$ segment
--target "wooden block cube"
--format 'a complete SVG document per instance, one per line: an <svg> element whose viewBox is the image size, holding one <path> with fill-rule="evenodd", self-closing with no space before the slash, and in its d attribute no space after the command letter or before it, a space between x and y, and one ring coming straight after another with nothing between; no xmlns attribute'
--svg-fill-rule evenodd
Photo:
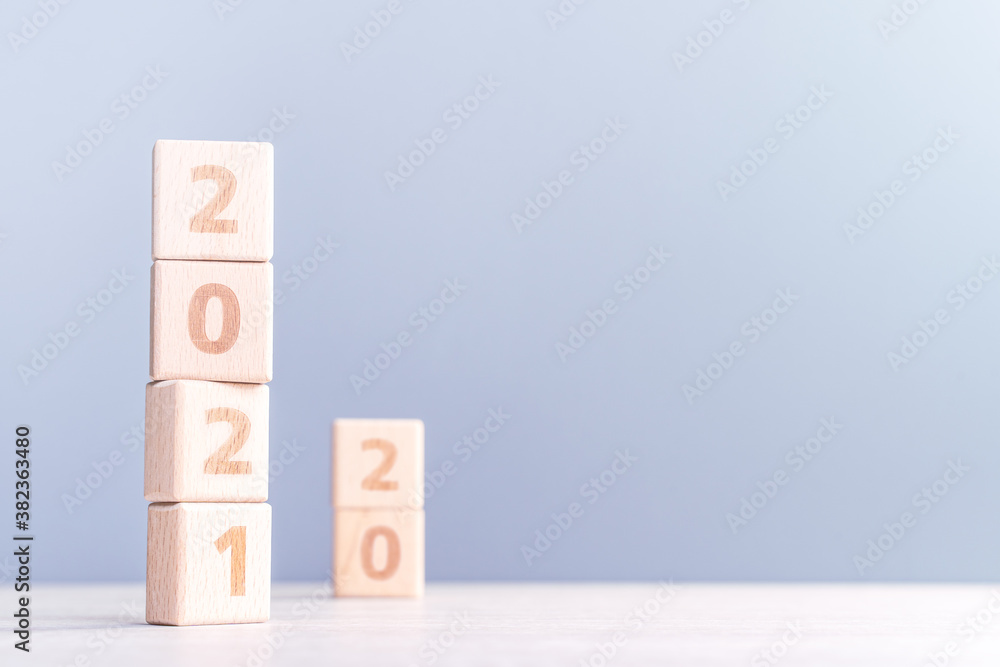
<svg viewBox="0 0 1000 667"><path fill-rule="evenodd" d="M424 426L421 420L391 419L339 419L333 423L333 508L364 508L393 507L419 509L423 507L424 445Z"/></svg>
<svg viewBox="0 0 1000 667"><path fill-rule="evenodd" d="M153 147L153 207L152 254L154 259L183 259L249 261L268 261L273 255L273 147L270 143L160 140Z"/></svg>
<svg viewBox="0 0 1000 667"><path fill-rule="evenodd" d="M272 376L273 301L273 269L270 263L189 261L158 261L153 262L151 284L150 372L152 380L189 379L258 383L269 382Z"/></svg>
<svg viewBox="0 0 1000 667"><path fill-rule="evenodd" d="M423 510L393 509L334 509L334 558L333 567L336 596L388 596L419 597L423 595L425 574L425 519Z"/></svg>
<svg viewBox="0 0 1000 667"><path fill-rule="evenodd" d="M173 625L194 625L260 622L268 621L270 605L271 507L264 503L241 504L225 503L153 503L148 510L146 619L150 624Z"/></svg>
<svg viewBox="0 0 1000 667"><path fill-rule="evenodd" d="M209 501L220 502L262 502L268 499L268 404L269 394L267 385L226 383L186 380L170 380L148 384L146 389L145 454L145 499L154 502Z"/></svg>

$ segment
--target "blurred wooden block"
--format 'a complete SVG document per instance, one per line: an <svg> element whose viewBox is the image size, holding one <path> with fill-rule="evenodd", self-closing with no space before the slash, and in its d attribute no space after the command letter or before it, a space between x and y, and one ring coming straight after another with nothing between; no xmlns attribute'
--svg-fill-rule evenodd
<svg viewBox="0 0 1000 667"><path fill-rule="evenodd" d="M166 625L194 625L260 622L268 621L270 605L271 507L264 503L243 504L221 503L156 503L149 506L148 521L146 619L148 623Z"/></svg>
<svg viewBox="0 0 1000 667"><path fill-rule="evenodd" d="M154 259L183 259L249 261L268 261L273 255L273 147L270 143L160 140L155 143L153 151L153 207L152 254Z"/></svg>
<svg viewBox="0 0 1000 667"><path fill-rule="evenodd" d="M423 510L391 509L334 509L334 561L333 565L335 592L336 596L388 596L419 597L423 595L425 574L425 519Z"/></svg>
<svg viewBox="0 0 1000 667"><path fill-rule="evenodd" d="M261 384L242 384L184 380L172 380L147 384L146 389L145 453L145 499L154 502L208 501L241 503L266 501L268 490L268 398L268 386Z"/></svg>
<svg viewBox="0 0 1000 667"><path fill-rule="evenodd" d="M418 509L423 507L424 445L424 423L419 420L393 419L339 419L333 423L333 508L365 508L392 507Z"/></svg>
<svg viewBox="0 0 1000 667"><path fill-rule="evenodd" d="M269 382L272 376L273 268L270 263L185 261L158 261L153 262L151 284L150 372L152 380L189 379L258 383Z"/></svg>

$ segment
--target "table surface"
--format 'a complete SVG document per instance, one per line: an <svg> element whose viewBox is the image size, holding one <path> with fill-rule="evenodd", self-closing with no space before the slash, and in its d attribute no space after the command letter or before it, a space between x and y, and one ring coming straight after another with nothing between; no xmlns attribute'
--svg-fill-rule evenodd
<svg viewBox="0 0 1000 667"><path fill-rule="evenodd" d="M879 666L998 666L1000 658L1000 588L988 585L728 584L531 584L431 583L423 600L330 598L328 583L275 584L272 594L272 621L262 624L176 628L145 625L143 619L144 589L142 585L37 586L32 592L33 631L30 656L3 646L1 663L58 666L124 665L142 667L173 666L352 665L379 666L520 665L615 666L638 665L721 666L822 665Z"/></svg>

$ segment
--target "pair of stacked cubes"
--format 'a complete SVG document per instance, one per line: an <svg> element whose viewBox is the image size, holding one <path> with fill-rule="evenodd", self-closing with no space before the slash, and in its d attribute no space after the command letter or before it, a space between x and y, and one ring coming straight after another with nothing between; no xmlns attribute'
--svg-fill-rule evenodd
<svg viewBox="0 0 1000 667"><path fill-rule="evenodd" d="M333 567L335 592L339 596L390 596L421 597L424 591L425 565L425 520L423 507L424 449L424 426L422 421L401 419L340 419L333 423L333 492L334 524Z"/></svg>
<svg viewBox="0 0 1000 667"><path fill-rule="evenodd" d="M177 626L268 621L270 602L271 512L268 497L268 387L272 375L273 283L273 148L268 143L240 142L156 141L153 152L153 209L150 350L150 382L146 389L145 498L151 502L148 513L146 622Z"/></svg>

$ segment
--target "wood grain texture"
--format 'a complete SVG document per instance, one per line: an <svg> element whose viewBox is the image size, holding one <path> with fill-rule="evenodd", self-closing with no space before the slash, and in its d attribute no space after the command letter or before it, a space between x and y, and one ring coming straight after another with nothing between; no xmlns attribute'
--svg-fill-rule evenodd
<svg viewBox="0 0 1000 667"><path fill-rule="evenodd" d="M154 503L148 508L146 623L166 625L195 625L261 622L269 619L271 562L271 507L264 503Z"/></svg>
<svg viewBox="0 0 1000 667"><path fill-rule="evenodd" d="M273 255L273 146L268 143L246 142L192 141L159 140L153 147L153 209L152 254L154 259L179 259L253 261L268 261Z"/></svg>
<svg viewBox="0 0 1000 667"><path fill-rule="evenodd" d="M333 569L336 586L335 594L339 596L389 596L418 597L423 595L425 572L425 519L423 510L383 509L334 509L334 550Z"/></svg>
<svg viewBox="0 0 1000 667"><path fill-rule="evenodd" d="M423 507L424 447L424 425L422 421L410 419L339 419L333 423L333 470L332 501L335 508L366 508L393 507L419 509Z"/></svg>
<svg viewBox="0 0 1000 667"><path fill-rule="evenodd" d="M145 453L145 499L154 502L212 501L241 503L266 501L268 493L268 473L269 391L266 385L183 380L171 380L147 384L146 391Z"/></svg>
<svg viewBox="0 0 1000 667"><path fill-rule="evenodd" d="M270 382L272 375L273 305L273 269L271 263L190 261L158 261L153 264L151 282L150 373L152 380L190 379L256 383Z"/></svg>

